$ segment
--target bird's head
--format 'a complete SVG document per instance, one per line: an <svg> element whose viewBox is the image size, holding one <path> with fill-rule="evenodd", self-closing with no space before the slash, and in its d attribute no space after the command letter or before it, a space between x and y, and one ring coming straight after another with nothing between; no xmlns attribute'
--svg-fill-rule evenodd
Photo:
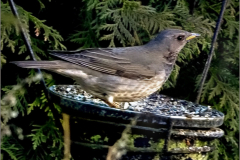
<svg viewBox="0 0 240 160"><path fill-rule="evenodd" d="M175 29L167 29L169 30L164 30L159 33L154 40L151 40L157 45L162 45L159 47L163 48L162 47L166 49L167 50L172 53L176 53L180 52L180 51L185 45L188 41L195 38L196 37L200 36L200 34L187 32L187 31Z"/></svg>

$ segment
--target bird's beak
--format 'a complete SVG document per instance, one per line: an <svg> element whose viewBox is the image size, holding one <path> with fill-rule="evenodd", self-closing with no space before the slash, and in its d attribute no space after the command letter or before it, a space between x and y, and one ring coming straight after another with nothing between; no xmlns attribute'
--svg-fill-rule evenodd
<svg viewBox="0 0 240 160"><path fill-rule="evenodd" d="M187 40L187 41L192 39L196 37L199 37L201 35L197 33L191 33L191 35L185 39Z"/></svg>

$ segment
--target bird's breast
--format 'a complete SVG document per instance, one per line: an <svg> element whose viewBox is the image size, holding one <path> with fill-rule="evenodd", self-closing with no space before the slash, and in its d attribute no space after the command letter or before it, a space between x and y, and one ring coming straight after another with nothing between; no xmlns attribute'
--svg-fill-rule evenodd
<svg viewBox="0 0 240 160"><path fill-rule="evenodd" d="M139 100L153 93L159 89L162 85L163 84L165 79L164 75L158 75L152 78L152 79L145 80L127 79L129 78L119 77L118 77L110 75L99 79L92 89L91 93L99 97L104 97L101 95L108 95L114 97L114 101L119 102L130 102Z"/></svg>

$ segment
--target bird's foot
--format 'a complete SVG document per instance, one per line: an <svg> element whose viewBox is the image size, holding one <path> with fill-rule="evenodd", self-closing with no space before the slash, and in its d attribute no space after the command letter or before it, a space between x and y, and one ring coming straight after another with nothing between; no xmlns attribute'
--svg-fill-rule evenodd
<svg viewBox="0 0 240 160"><path fill-rule="evenodd" d="M115 102L114 101L114 97L112 96L106 96L106 99L102 100L111 107L114 108L119 108L117 109L121 108L119 103Z"/></svg>
<svg viewBox="0 0 240 160"><path fill-rule="evenodd" d="M103 101L108 105L113 108L118 108L119 109L120 108L120 104L116 102L112 102L112 103L105 100Z"/></svg>

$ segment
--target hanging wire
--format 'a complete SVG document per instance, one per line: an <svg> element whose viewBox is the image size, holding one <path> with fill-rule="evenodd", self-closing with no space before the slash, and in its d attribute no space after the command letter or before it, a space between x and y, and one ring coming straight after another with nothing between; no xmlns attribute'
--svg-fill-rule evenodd
<svg viewBox="0 0 240 160"><path fill-rule="evenodd" d="M23 27L20 20L18 12L14 3L13 0L9 0L9 4L13 14L16 17L18 25L21 31L22 36L28 52L30 52L30 56L35 62L36 60L36 59L32 48L29 41L30 38L28 36L25 29ZM40 69L37 69L38 74L40 74L42 78L41 79L40 81L44 91L45 95L46 96L49 107L53 114L53 116L55 120L56 125L62 132L62 126L59 119L57 111L54 106L52 102L45 82L42 76L42 73Z"/></svg>
<svg viewBox="0 0 240 160"><path fill-rule="evenodd" d="M190 10L190 14L193 15L197 2L197 0L193 0L190 4L191 4L190 7L191 7Z"/></svg>
<svg viewBox="0 0 240 160"><path fill-rule="evenodd" d="M212 41L210 50L207 61L206 62L205 67L203 73L201 77L200 86L199 88L197 97L195 102L198 103L199 103L200 98L202 93L203 88L207 75L208 72L210 67L211 61L213 56L214 46L217 39L218 34L220 29L220 27L223 17L224 12L226 8L227 0L223 0L221 9L220 14L218 20L216 24L216 26L214 34Z"/></svg>

